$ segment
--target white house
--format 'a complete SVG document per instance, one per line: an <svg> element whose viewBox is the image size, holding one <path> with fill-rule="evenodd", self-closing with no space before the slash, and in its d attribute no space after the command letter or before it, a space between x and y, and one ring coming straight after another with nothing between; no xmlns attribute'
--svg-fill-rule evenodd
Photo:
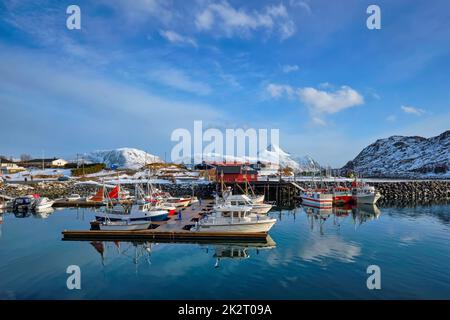
<svg viewBox="0 0 450 320"><path fill-rule="evenodd" d="M44 166L48 168L49 167L63 167L69 162L61 158L48 158L46 159L34 159L24 162L24 165L29 166L41 167Z"/></svg>
<svg viewBox="0 0 450 320"><path fill-rule="evenodd" d="M11 174L23 171L27 170L26 169L20 166L19 166L15 163L7 161L8 162L3 162L3 158L2 161L0 164L0 173L3 174Z"/></svg>
<svg viewBox="0 0 450 320"><path fill-rule="evenodd" d="M51 161L51 164L52 166L63 167L69 162L65 160L60 158L61 159L55 159Z"/></svg>

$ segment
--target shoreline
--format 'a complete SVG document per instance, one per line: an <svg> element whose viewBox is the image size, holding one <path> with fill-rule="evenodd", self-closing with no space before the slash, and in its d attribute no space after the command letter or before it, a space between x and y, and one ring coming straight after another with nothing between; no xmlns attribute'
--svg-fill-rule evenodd
<svg viewBox="0 0 450 320"><path fill-rule="evenodd" d="M429 200L444 200L450 198L450 180L381 180L363 179L374 187L381 193L383 201L398 200L406 201ZM66 197L72 194L78 194L81 196L87 196L96 191L99 185L91 184L77 184L73 181L54 181L40 182L35 181L24 183L3 183L0 187L0 194L12 197L23 196L31 194L39 194L54 200L55 199ZM158 188L169 192L175 196L192 195L193 194L204 199L212 198L212 194L220 185L214 181L209 183L179 183L155 184ZM295 180L296 184L306 189L322 184L327 187L337 185L351 187L351 180L328 180L316 181L306 180ZM259 186L254 186L257 193L266 192ZM285 181L281 180L280 185L289 185L291 181ZM121 185L126 189L131 190L135 189L130 185ZM275 181L271 181L271 184L278 183ZM234 188L238 192L239 188ZM234 182L229 185L233 186Z"/></svg>

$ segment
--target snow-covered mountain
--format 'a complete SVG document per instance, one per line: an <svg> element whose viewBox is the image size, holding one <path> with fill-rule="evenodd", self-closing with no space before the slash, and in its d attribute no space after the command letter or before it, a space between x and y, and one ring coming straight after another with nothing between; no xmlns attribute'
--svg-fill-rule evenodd
<svg viewBox="0 0 450 320"><path fill-rule="evenodd" d="M292 156L288 153L282 150L279 146L275 145L270 145L267 149L259 152L259 159L262 163L267 162L276 163L278 160L281 167L288 167L292 168L296 172L309 172L316 171L320 170L321 166L311 157L307 155L307 156L300 157Z"/></svg>
<svg viewBox="0 0 450 320"><path fill-rule="evenodd" d="M187 162L196 163L200 163L201 161L210 162L244 162L255 163L259 161L263 163L279 164L280 167L290 167L296 172L310 172L319 170L322 166L309 156L299 157L294 157L289 154L276 145L271 145L265 149L259 151L257 157L239 157L232 155L224 155L217 153L204 153L203 155L199 154L191 159L184 159L180 162L189 163Z"/></svg>
<svg viewBox="0 0 450 320"><path fill-rule="evenodd" d="M381 177L450 177L450 131L446 131L438 136L429 138L414 136L392 136L388 138L378 140L374 143L363 149L354 160L348 162L342 169L346 171L351 170L366 176Z"/></svg>
<svg viewBox="0 0 450 320"><path fill-rule="evenodd" d="M117 149L96 151L92 152L87 155L86 160L93 162L104 163L109 167L113 166L117 166L119 168L134 169L138 169L142 167L147 164L158 162L163 162L160 158L154 155L145 152L145 151L133 148L119 148Z"/></svg>

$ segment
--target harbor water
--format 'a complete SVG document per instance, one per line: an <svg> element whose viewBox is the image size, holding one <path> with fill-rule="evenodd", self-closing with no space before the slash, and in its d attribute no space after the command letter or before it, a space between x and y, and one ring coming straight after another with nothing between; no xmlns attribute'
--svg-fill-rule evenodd
<svg viewBox="0 0 450 320"><path fill-rule="evenodd" d="M344 208L332 211L319 211L301 206L291 210L274 210L269 214L278 220L270 232L270 238L264 244L234 243L177 243L73 241L63 241L61 232L66 229L86 230L94 216L92 209L63 209L40 215L16 215L9 213L1 214L0 257L0 299L450 299L450 204L435 204L431 205ZM69 276L66 269L72 265L79 266L81 273L81 289L69 290L66 283ZM380 289L369 290L367 286L367 268L373 264L380 268Z"/></svg>

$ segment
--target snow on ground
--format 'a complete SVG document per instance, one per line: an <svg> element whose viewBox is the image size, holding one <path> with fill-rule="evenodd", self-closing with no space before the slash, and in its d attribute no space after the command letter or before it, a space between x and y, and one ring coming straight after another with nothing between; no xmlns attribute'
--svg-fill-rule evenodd
<svg viewBox="0 0 450 320"><path fill-rule="evenodd" d="M28 170L12 174L6 174L2 177L7 181L20 181L31 180L31 175L34 181L39 181L44 179L38 178L34 178L36 176L53 176L43 180L57 180L58 177L63 176L71 176L71 169L58 169L50 168L48 169L28 169Z"/></svg>

